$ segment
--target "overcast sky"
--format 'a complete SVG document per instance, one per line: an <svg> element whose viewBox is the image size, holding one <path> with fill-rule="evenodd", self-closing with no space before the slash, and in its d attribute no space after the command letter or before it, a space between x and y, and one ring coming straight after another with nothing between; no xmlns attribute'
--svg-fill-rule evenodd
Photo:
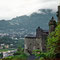
<svg viewBox="0 0 60 60"><path fill-rule="evenodd" d="M0 19L9 19L13 18L17 16L25 15L29 15L33 13L34 12L36 12L40 9L51 9L55 11L57 10L58 2L58 0L0 0Z"/></svg>

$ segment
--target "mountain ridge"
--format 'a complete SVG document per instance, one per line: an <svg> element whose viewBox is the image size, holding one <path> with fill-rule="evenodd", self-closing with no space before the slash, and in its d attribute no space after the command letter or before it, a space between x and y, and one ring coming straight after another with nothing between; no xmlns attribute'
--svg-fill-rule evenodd
<svg viewBox="0 0 60 60"><path fill-rule="evenodd" d="M14 32L17 33L21 33L22 30L22 34L27 34L35 32L36 28L39 26L43 29L48 30L48 25L49 21L53 15L57 21L56 13L54 11L53 13L51 9L40 9L38 10L42 12L40 13L33 12L35 13L33 13L29 16L25 15L17 17L7 21L3 20L0 21L0 32L10 33Z"/></svg>

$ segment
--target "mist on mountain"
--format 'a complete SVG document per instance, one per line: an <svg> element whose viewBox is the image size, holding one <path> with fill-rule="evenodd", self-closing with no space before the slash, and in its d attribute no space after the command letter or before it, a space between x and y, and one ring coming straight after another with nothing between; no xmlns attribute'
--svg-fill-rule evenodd
<svg viewBox="0 0 60 60"><path fill-rule="evenodd" d="M17 17L10 20L5 21L7 20L0 20L0 32L4 33L2 32L7 33L14 33L12 32L16 33L27 34L31 33L35 33L36 28L37 28L39 25L42 29L47 30L49 29L48 26L49 21L53 15L54 17L57 21L56 13L55 12L51 12L53 11L49 9L39 9L41 10L38 10L42 12L40 13L35 12L33 13L29 16L26 15Z"/></svg>

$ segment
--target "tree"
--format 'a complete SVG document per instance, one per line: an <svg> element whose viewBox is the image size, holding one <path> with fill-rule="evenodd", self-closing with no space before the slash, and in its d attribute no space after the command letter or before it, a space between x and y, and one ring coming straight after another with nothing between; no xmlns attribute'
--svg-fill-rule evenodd
<svg viewBox="0 0 60 60"><path fill-rule="evenodd" d="M49 37L48 35L47 47L48 52L52 55L52 54L56 55L54 54L60 54L60 25L58 25L55 30L54 32L50 33Z"/></svg>

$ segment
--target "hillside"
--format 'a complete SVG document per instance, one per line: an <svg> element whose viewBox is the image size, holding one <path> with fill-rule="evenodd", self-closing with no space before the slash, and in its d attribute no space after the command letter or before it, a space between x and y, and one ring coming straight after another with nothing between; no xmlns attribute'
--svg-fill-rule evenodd
<svg viewBox="0 0 60 60"><path fill-rule="evenodd" d="M21 35L25 35L31 33L35 33L36 28L39 26L43 29L48 30L48 23L52 16L54 16L56 20L56 13L55 12L51 12L53 11L49 9L42 9L38 11L40 11L43 13L37 13L35 12L30 15L31 16L25 16L27 15L17 17L7 21L3 20L0 21L0 32L9 33L16 33Z"/></svg>

